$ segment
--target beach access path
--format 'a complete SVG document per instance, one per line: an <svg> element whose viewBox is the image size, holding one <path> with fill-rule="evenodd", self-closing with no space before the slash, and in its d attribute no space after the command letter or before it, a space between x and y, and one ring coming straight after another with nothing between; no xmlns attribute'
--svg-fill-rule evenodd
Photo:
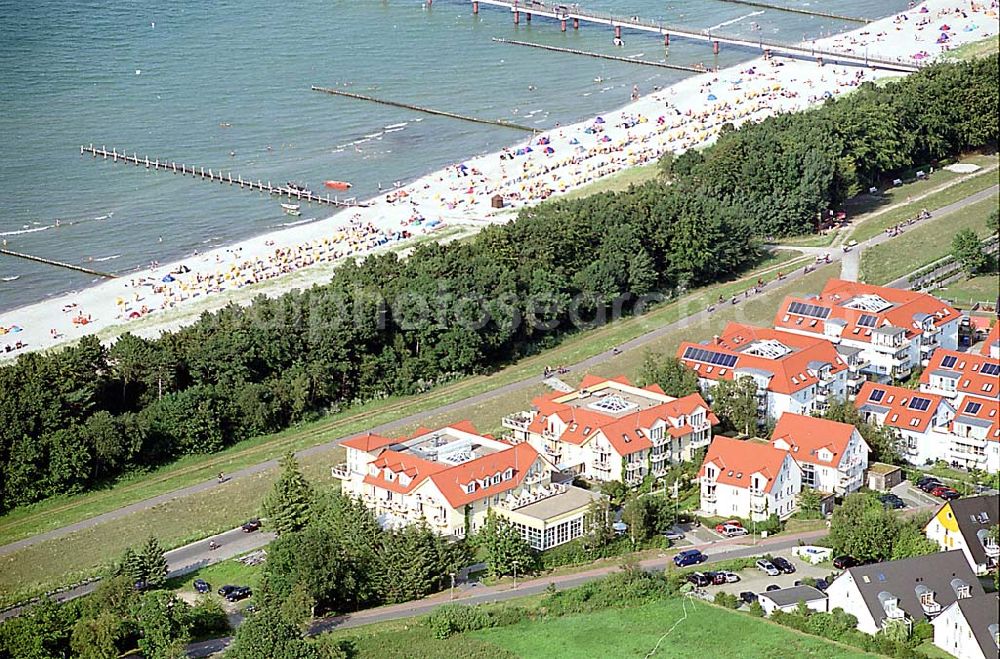
<svg viewBox="0 0 1000 659"><path fill-rule="evenodd" d="M153 497L68 525L0 546L0 557L46 541L55 539L142 511L177 498L204 492L221 486L217 479L211 479ZM409 426L417 425L435 416L461 411L469 406L487 403L494 399L538 385L542 376L540 372L538 377L525 378L482 393L434 408L407 415L370 428L371 433L389 435ZM640 348L665 335L695 324L708 318L712 313L705 309L672 323L666 324L618 346L568 366L570 372L583 373L616 357L619 353ZM891 240L891 236L883 232L859 244L847 253L838 247L820 248L786 247L820 256L829 254L831 263L840 263L845 255ZM997 193L1000 186L996 185L939 209L928 222L935 222L960 209ZM245 478L278 467L277 458L227 473L227 481ZM301 459L336 447L352 435L338 437L298 452L296 456ZM785 275L785 281L793 281L808 274L800 268Z"/></svg>

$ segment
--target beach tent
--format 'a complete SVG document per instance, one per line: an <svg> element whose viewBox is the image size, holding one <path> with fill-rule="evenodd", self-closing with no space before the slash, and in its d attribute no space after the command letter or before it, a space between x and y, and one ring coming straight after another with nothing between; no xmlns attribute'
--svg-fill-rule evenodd
<svg viewBox="0 0 1000 659"><path fill-rule="evenodd" d="M712 94L710 94L707 96L707 100L713 101L718 99L717 98L716 95Z"/></svg>
<svg viewBox="0 0 1000 659"><path fill-rule="evenodd" d="M168 274L163 277L161 281L165 283L170 283L174 281L175 281L175 279L172 275Z"/></svg>
<svg viewBox="0 0 1000 659"><path fill-rule="evenodd" d="M547 146L544 150L545 153L547 154L551 154L555 152L554 148L550 147L552 146Z"/></svg>
<svg viewBox="0 0 1000 659"><path fill-rule="evenodd" d="M574 138L571 139L569 143L572 145L576 145L580 143L578 139L574 137Z"/></svg>
<svg viewBox="0 0 1000 659"><path fill-rule="evenodd" d="M602 117L598 116L595 120L596 125L597 124L601 124L605 123L605 121Z"/></svg>

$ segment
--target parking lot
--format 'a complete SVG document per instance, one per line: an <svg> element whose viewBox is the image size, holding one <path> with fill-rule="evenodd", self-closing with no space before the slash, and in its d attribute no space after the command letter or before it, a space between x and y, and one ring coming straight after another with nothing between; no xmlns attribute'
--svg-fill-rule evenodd
<svg viewBox="0 0 1000 659"><path fill-rule="evenodd" d="M838 573L832 567L826 566L818 567L806 562L786 551L773 554L785 558L796 568L796 572L792 574L781 574L777 576L768 576L755 567L742 570L736 573L740 576L740 582L708 586L704 588L709 598L714 597L715 593L722 591L739 596L741 592L750 591L758 594L764 592L768 586L773 584L783 588L792 587L797 580L801 580L807 577L815 578L829 578L832 573ZM706 564L699 571L705 572L713 570L711 564Z"/></svg>

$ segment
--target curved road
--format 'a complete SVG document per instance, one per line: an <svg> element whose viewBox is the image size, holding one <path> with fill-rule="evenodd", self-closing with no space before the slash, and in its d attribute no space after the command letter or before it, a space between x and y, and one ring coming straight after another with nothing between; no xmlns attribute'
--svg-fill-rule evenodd
<svg viewBox="0 0 1000 659"><path fill-rule="evenodd" d="M0 557L42 542L54 539L141 511L177 498L225 486L212 479L154 497L65 526L35 535L0 547ZM537 385L540 379L533 377L507 384L485 392L431 409L411 414L370 428L373 433L388 434L408 426L417 424L430 417L462 410L468 406L486 403L498 397ZM613 358L621 352L640 348L665 335L706 320L711 314L703 309L677 321L664 325L616 347L581 361L568 367L569 371L586 371ZM815 254L818 259L828 254L831 262L841 262L846 254L853 258L864 249L892 239L884 232L858 245L849 252L844 252L841 248L787 247L809 254ZM978 202L997 194L1000 186L995 185L934 211L932 218L921 223L936 221L967 206ZM277 467L278 461L274 459L229 473L226 481L244 478ZM347 435L300 451L295 455L303 457L330 450L352 435ZM785 275L785 281L794 281L806 275L802 268Z"/></svg>

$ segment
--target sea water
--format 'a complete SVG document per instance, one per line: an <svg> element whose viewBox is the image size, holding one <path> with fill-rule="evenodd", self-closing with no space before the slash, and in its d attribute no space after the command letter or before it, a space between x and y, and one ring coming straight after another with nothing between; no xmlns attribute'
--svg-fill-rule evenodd
<svg viewBox="0 0 1000 659"><path fill-rule="evenodd" d="M506 128L478 125L310 91L311 84L544 129L572 123L627 103L634 84L643 94L683 79L683 72L493 43L494 36L656 61L666 57L660 36L624 30L624 47L614 47L612 29L585 24L561 34L558 23L539 17L514 27L510 12L482 4L477 17L466 0L354 0L162 2L51 0L0 0L0 227L7 248L119 275L301 222L330 216L331 208L303 205L301 218L283 214L278 199L232 187L79 155L79 146L93 144L275 183L302 182L319 192L327 178L352 182L351 194L362 199L443 166L524 140L524 134ZM794 42L857 28L858 24L712 0L596 0L580 3L586 8L748 37ZM91 276L0 255L0 311L93 284ZM673 38L666 62L726 67L756 56L754 52L724 45L716 58L707 44ZM866 0L782 0L789 5L875 19L906 8L907 0L890 0L874 5Z"/></svg>

